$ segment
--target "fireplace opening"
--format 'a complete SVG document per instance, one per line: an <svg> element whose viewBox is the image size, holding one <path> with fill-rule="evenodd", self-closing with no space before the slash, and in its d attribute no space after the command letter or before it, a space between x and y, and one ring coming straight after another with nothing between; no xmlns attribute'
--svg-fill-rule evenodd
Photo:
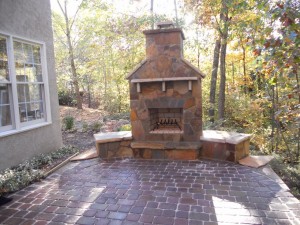
<svg viewBox="0 0 300 225"><path fill-rule="evenodd" d="M183 110L180 108L151 108L150 110L149 108L150 124L150 133L183 133L182 124L182 116Z"/></svg>

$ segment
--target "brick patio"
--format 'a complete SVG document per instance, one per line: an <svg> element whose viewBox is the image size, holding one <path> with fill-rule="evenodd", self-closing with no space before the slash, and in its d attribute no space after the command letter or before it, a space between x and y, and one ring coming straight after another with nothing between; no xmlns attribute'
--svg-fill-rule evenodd
<svg viewBox="0 0 300 225"><path fill-rule="evenodd" d="M93 159L69 164L39 183L34 184L12 195L14 199L10 204L0 207L0 224L7 224L107 224L174 224L178 225L225 224L300 224L300 202L295 198L279 183L270 178L257 169L252 169L228 162L210 161L171 161L137 160L124 160L104 162L98 159Z"/></svg>

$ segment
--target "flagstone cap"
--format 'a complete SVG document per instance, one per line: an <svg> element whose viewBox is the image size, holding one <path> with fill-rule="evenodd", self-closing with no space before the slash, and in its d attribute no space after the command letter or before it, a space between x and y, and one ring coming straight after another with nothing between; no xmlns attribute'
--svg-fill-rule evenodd
<svg viewBox="0 0 300 225"><path fill-rule="evenodd" d="M94 137L97 143L105 143L119 141L128 140L132 140L132 135L131 131L119 131L121 132L116 132L100 133L94 134Z"/></svg>
<svg viewBox="0 0 300 225"><path fill-rule="evenodd" d="M243 141L250 139L252 135L250 134L240 133L224 131L212 130L205 130L204 129L203 134L200 138L200 140L205 141L209 141L221 143L237 144L242 142Z"/></svg>

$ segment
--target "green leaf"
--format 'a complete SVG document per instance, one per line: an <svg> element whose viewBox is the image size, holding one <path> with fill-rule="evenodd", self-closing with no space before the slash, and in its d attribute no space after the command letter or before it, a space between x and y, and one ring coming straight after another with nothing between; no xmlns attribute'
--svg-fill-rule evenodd
<svg viewBox="0 0 300 225"><path fill-rule="evenodd" d="M269 84L273 86L276 85L277 81L277 78L276 77L272 77L269 81Z"/></svg>

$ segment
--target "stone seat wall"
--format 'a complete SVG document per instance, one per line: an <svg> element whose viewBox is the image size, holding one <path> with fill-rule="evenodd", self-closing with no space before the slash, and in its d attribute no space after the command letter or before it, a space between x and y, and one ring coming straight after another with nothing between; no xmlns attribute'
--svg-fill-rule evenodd
<svg viewBox="0 0 300 225"><path fill-rule="evenodd" d="M243 134L221 131L217 131L205 130L198 142L159 142L135 141L132 139L132 135L130 131L103 133L99 133L94 135L96 143L97 155L104 159L123 158L161 159L178 160L196 160L200 158L216 159L235 162L249 155L249 144L251 135L247 134Z"/></svg>
<svg viewBox="0 0 300 225"><path fill-rule="evenodd" d="M237 162L241 159L249 155L249 148L251 135L247 134L231 132L224 131L208 130L204 130L203 135L200 139L202 143L202 149L199 157L205 158L223 160L228 161Z"/></svg>

